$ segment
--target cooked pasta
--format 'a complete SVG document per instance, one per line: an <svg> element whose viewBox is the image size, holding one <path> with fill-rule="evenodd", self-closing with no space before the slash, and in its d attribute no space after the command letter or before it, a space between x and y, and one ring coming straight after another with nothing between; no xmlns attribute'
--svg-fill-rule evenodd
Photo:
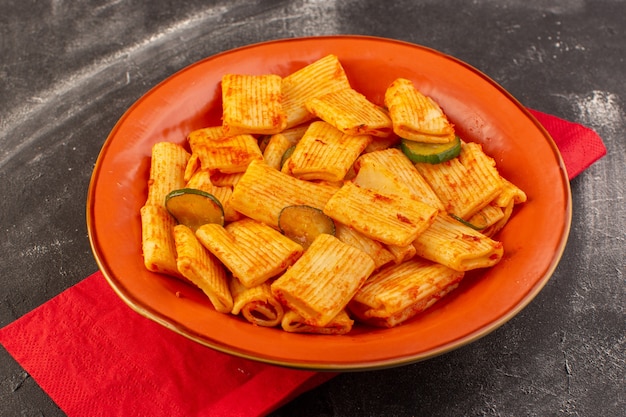
<svg viewBox="0 0 626 417"><path fill-rule="evenodd" d="M413 241L413 245L416 249L417 255L424 258L441 264L458 271L465 271L473 269L491 267L499 262L503 254L503 246L501 242L497 242L446 214L438 214L431 226Z"/></svg>
<svg viewBox="0 0 626 417"><path fill-rule="evenodd" d="M196 234L201 243L222 262L243 285L249 288L259 285L284 271L299 258L303 251L301 246L270 227L264 224L251 219L245 219L230 223L224 227L217 224L206 224L197 229Z"/></svg>
<svg viewBox="0 0 626 417"><path fill-rule="evenodd" d="M330 54L298 70L282 79L283 109L287 118L287 128L295 126L315 118L315 115L308 110L306 106L307 101L315 97L350 87L347 76L341 64L335 55Z"/></svg>
<svg viewBox="0 0 626 417"><path fill-rule="evenodd" d="M354 162L372 139L367 135L346 135L328 123L322 121L312 122L296 146L289 160L289 172L297 178L308 180L342 181Z"/></svg>
<svg viewBox="0 0 626 417"><path fill-rule="evenodd" d="M377 326L390 327L396 326L428 308L448 293L457 287L463 277L464 273L446 267L442 265L420 259L413 259L409 261L387 267L376 273L358 290L350 304L350 310L360 319L366 322Z"/></svg>
<svg viewBox="0 0 626 417"><path fill-rule="evenodd" d="M363 251L371 257L374 262L377 269L395 259L394 255L389 250L385 248L385 245L364 235L361 233L341 223L336 223L336 227L335 236L340 240L345 243Z"/></svg>
<svg viewBox="0 0 626 417"><path fill-rule="evenodd" d="M294 311L288 310L284 315L281 321L281 326L283 330L292 333L307 333L314 334L337 335L348 334L352 329L354 322L350 317L345 310L340 311L329 323L322 327L308 324L304 318Z"/></svg>
<svg viewBox="0 0 626 417"><path fill-rule="evenodd" d="M190 155L182 146L173 143L165 142L159 142L153 146L152 150L150 170L150 176L148 182L148 197L145 205L156 205L164 207L166 195L171 191L183 187L185 182L185 171Z"/></svg>
<svg viewBox="0 0 626 417"><path fill-rule="evenodd" d="M365 253L360 250L346 244L329 234L321 234L313 242L309 248L295 264L290 268L284 274L271 284L272 291L280 301L303 317L306 324L318 327L324 327L344 308L356 292L374 270L375 265L372 259Z"/></svg>
<svg viewBox="0 0 626 417"><path fill-rule="evenodd" d="M243 134L273 134L282 131L287 125L287 119L282 107L282 95L281 90L282 78L274 74L257 75L225 74L222 78L223 126L224 132L227 136Z"/></svg>
<svg viewBox="0 0 626 417"><path fill-rule="evenodd" d="M147 205L142 207L140 211L142 230L142 249L144 264L149 271L171 275L177 277L182 276L178 270L176 263L176 249L173 234L173 229L176 225L175 221L165 208L160 205Z"/></svg>
<svg viewBox="0 0 626 417"><path fill-rule="evenodd" d="M429 227L438 210L429 206L410 196L390 194L383 194L367 188L360 187L350 182L346 182L328 201L324 208L324 213L344 224L351 227L369 237L386 244L402 246L408 245Z"/></svg>
<svg viewBox="0 0 626 417"><path fill-rule="evenodd" d="M283 162L283 157L288 150L296 145L308 128L308 125L301 125L270 136L263 151L263 158L266 163L273 168L280 170Z"/></svg>
<svg viewBox="0 0 626 417"><path fill-rule="evenodd" d="M418 91L410 80L398 77L388 88L385 93L385 103L388 108L393 124L393 130L400 137L411 140L429 143L446 143L451 141L455 134L454 128L438 104L431 98Z"/></svg>
<svg viewBox="0 0 626 417"><path fill-rule="evenodd" d="M282 305L271 292L270 285L266 282L248 289L239 280L234 278L230 282L230 290L234 300L233 307L231 313L235 315L241 315L249 322L256 325L266 327L274 327L281 324L284 314L284 309Z"/></svg>
<svg viewBox="0 0 626 417"><path fill-rule="evenodd" d="M484 154L480 145L475 143L463 143L461 153L459 157L440 164L416 163L416 167L424 177L443 203L446 211L464 219L468 219L492 201L502 190L503 185L493 159Z"/></svg>
<svg viewBox="0 0 626 417"><path fill-rule="evenodd" d="M225 221L229 222L238 220L242 218L241 214L232 208L230 201L232 194L232 187L226 186L217 186L212 181L212 176L209 171L199 170L186 182L185 187L205 191L216 197L220 202L224 210L224 217Z"/></svg>
<svg viewBox="0 0 626 417"><path fill-rule="evenodd" d="M502 260L505 248L496 235L509 222L516 206L528 200L523 190L500 175L495 162L477 143L461 141L442 107L409 79L397 78L379 95L385 103L375 103L353 88L337 56L330 54L289 74L224 74L222 81L222 124L189 131L185 145L163 142L152 147L147 199L141 210L143 264L148 270L190 281L205 294L215 310L259 326L279 328L287 332L332 335L350 334L356 322L383 327L394 327L422 313L460 285L466 271L492 267ZM190 193L185 200L177 196L179 192Z"/></svg>
<svg viewBox="0 0 626 417"><path fill-rule="evenodd" d="M306 102L307 109L321 119L332 125L342 132L351 135L368 135L380 137L386 137L390 135L392 131L392 123L385 111L371 102L362 94L350 88L347 88L310 99Z"/></svg>
<svg viewBox="0 0 626 417"><path fill-rule="evenodd" d="M292 177L274 169L262 162L254 161L248 168L245 173L234 187L233 194L230 201L233 208L243 214L276 228L278 227L278 216L283 208L290 205L307 205L321 209L337 190L334 186L309 182Z"/></svg>
<svg viewBox="0 0 626 417"><path fill-rule="evenodd" d="M201 169L213 172L219 172L227 174L238 173L245 171L250 162L256 160L262 160L263 156L258 145L256 138L249 134L240 134L232 136L228 136L223 133L223 129L209 128L196 130L190 133L188 139L193 153L199 160ZM222 135L218 135L221 131Z"/></svg>
<svg viewBox="0 0 626 417"><path fill-rule="evenodd" d="M356 161L356 170L360 170L362 166L370 161L378 163L378 176L394 178L408 188L408 193L419 199L424 203L433 207L443 210L444 208L443 204L426 180L406 156L397 148L391 147L377 151L364 154Z"/></svg>
<svg viewBox="0 0 626 417"><path fill-rule="evenodd" d="M228 279L222 264L200 244L193 231L185 225L176 225L173 231L177 254L177 267L181 274L191 282L200 288L207 296L217 311L225 313L229 313L232 309L233 305L233 300L229 288Z"/></svg>

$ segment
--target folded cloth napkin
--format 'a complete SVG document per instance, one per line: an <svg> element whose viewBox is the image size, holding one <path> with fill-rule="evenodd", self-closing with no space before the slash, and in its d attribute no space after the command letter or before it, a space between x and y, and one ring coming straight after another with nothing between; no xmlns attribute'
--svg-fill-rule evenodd
<svg viewBox="0 0 626 417"><path fill-rule="evenodd" d="M223 354L195 343L135 313L118 298L100 273L96 272L51 300L0 330L0 341L9 352L68 416L137 416L168 417L205 415L218 416L257 416L266 414L298 395L332 378L334 373L288 369ZM606 150L599 136L588 128L536 111L531 111L552 135L560 150L571 179L605 154Z"/></svg>

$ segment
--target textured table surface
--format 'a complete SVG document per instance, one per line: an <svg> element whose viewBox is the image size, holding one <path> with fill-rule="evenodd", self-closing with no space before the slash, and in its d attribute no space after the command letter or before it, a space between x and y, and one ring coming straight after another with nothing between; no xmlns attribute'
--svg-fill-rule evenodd
<svg viewBox="0 0 626 417"><path fill-rule="evenodd" d="M90 250L85 221L85 201L91 172L105 138L123 112L147 90L176 71L200 59L231 48L272 39L331 34L362 34L393 38L428 46L462 59L492 77L526 106L590 126L602 136L609 154L571 182L573 195L573 225L565 253L551 280L533 302L503 327L470 345L425 362L381 371L343 374L277 410L273 416L626 416L625 312L626 204L625 198L626 164L626 0L467 0L383 1L378 0L218 1L101 1L83 2L3 0L0 4L0 209L0 327L5 326L97 270ZM65 415L5 350L0 347L0 416L61 416Z"/></svg>

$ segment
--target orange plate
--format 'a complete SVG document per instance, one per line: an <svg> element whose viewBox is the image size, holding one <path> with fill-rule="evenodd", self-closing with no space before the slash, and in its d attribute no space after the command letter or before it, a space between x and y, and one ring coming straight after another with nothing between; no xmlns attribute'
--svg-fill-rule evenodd
<svg viewBox="0 0 626 417"><path fill-rule="evenodd" d="M425 359L459 347L486 335L513 317L535 297L551 276L564 250L571 222L571 196L566 172L558 150L550 136L519 102L488 77L467 64L434 50L412 44L386 39L356 36L332 36L282 40L246 46L210 57L185 68L158 85L137 101L121 118L104 144L91 179L87 205L88 230L95 257L107 280L119 296L135 311L197 342L223 352L269 363L301 368L331 370L360 370L402 365ZM158 141L185 143L186 134L192 130L220 123L221 101L220 80L224 73L266 74L286 75L330 53L337 55L344 66L353 87L378 104L382 103L385 89L397 76L413 80L423 92L439 102L463 138L482 143L487 153L494 157L503 175L526 191L528 199L497 238L505 243L504 259L493 269L469 273L458 289L423 314L396 328L378 329L359 325L347 336L327 336L285 333L281 330L256 327L233 316L217 313L200 291L175 279L148 272L143 266L141 248L140 208L146 200L151 148Z"/></svg>

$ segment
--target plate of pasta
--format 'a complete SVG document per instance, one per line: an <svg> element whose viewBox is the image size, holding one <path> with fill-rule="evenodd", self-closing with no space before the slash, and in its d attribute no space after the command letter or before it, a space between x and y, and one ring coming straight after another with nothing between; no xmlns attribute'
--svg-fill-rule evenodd
<svg viewBox="0 0 626 417"><path fill-rule="evenodd" d="M450 351L487 335L521 311L547 283L564 250L571 223L571 197L567 175L559 151L547 132L516 99L483 73L460 60L427 47L389 39L361 36L331 36L279 40L251 45L213 55L181 70L151 89L122 116L105 141L92 175L87 202L87 222L91 246L101 271L115 292L136 312L196 342L225 353L282 366L323 370L365 370L408 364Z"/></svg>

